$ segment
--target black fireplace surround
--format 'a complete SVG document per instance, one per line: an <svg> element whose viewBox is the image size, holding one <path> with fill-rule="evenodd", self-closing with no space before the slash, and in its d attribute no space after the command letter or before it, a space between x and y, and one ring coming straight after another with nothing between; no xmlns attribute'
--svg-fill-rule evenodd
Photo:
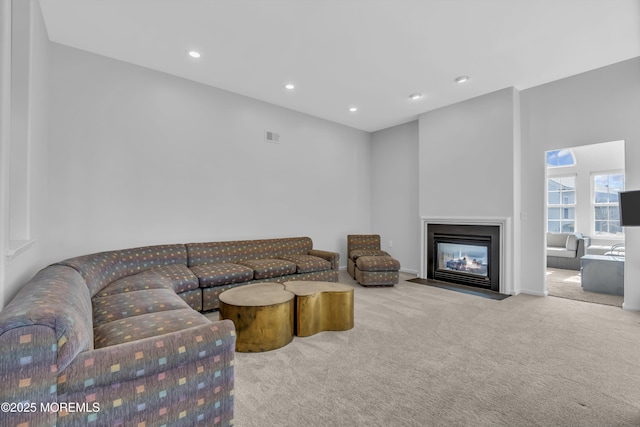
<svg viewBox="0 0 640 427"><path fill-rule="evenodd" d="M429 279L461 284L499 292L500 282L500 227L490 225L427 224L427 278ZM457 249L457 253L450 252Z"/></svg>

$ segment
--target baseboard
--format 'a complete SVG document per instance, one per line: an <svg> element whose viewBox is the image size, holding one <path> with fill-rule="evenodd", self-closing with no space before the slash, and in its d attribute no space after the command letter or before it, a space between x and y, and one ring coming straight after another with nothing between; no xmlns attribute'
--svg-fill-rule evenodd
<svg viewBox="0 0 640 427"><path fill-rule="evenodd" d="M546 297L547 296L549 295L548 290L546 290L542 292L538 291L526 290L521 289L520 292L520 293L529 295Z"/></svg>
<svg viewBox="0 0 640 427"><path fill-rule="evenodd" d="M624 302L623 301L622 308L623 310L628 311L640 312L640 306L633 306Z"/></svg>
<svg viewBox="0 0 640 427"><path fill-rule="evenodd" d="M415 275L417 276L418 275L418 271L417 270L409 269L404 269L402 268L398 271L400 272ZM344 266L339 266L339 270L342 271L347 270L347 266L346 265Z"/></svg>

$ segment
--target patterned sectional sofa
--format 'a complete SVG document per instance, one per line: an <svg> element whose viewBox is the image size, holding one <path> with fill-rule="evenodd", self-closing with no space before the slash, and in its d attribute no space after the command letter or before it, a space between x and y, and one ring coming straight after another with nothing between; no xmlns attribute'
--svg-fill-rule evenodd
<svg viewBox="0 0 640 427"><path fill-rule="evenodd" d="M0 399L11 406L3 406L0 421L1 426L202 426L233 425L235 328L230 320L212 322L199 312L218 308L218 293L231 287L264 281L291 280L314 280L337 281L339 254L313 249L310 237L162 245L98 253L66 260L44 268L20 290L16 296L0 313Z"/></svg>

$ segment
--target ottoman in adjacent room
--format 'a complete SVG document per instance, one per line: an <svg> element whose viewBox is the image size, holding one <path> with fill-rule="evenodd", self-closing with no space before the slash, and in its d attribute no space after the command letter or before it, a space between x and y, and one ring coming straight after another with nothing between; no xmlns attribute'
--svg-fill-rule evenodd
<svg viewBox="0 0 640 427"><path fill-rule="evenodd" d="M398 283L399 279L400 262L391 256L361 256L356 259L355 266L355 279L363 286L393 286Z"/></svg>
<svg viewBox="0 0 640 427"><path fill-rule="evenodd" d="M581 258L581 287L586 291L609 294L613 295L624 296L624 257L605 255L586 255Z"/></svg>

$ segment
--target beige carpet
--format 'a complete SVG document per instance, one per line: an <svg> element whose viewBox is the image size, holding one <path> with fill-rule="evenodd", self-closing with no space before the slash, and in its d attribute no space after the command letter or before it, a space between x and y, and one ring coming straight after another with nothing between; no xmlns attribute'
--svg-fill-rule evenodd
<svg viewBox="0 0 640 427"><path fill-rule="evenodd" d="M549 268L547 270L547 289L550 296L565 298L576 300L622 307L624 299L622 296L611 295L586 291L582 290L580 271Z"/></svg>
<svg viewBox="0 0 640 427"><path fill-rule="evenodd" d="M556 298L521 295L498 301L408 282L408 275L394 288L362 288L341 271L341 281L355 287L355 328L344 332L324 332L305 338L296 337L288 346L265 353L236 353L236 400L235 418L237 427L268 426L574 426L640 426L640 315L609 306Z"/></svg>

